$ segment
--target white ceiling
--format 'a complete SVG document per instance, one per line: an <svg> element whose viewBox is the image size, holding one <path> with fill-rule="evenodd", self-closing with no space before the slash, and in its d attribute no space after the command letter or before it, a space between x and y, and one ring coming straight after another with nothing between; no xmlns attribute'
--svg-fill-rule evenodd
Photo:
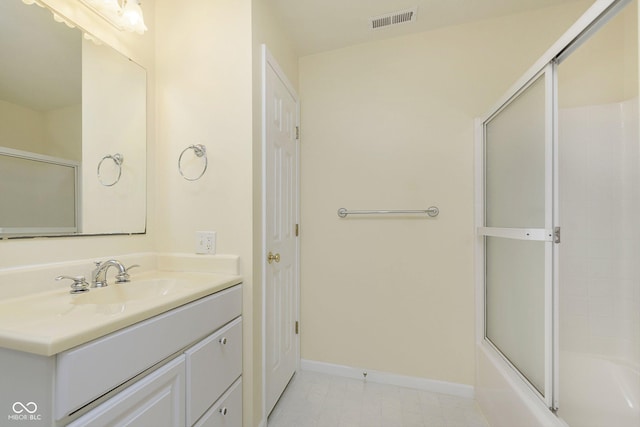
<svg viewBox="0 0 640 427"><path fill-rule="evenodd" d="M302 56L362 43L459 24L572 2L577 0L271 0L281 21L294 41L298 54ZM368 21L371 17L411 8L418 6L417 22L409 23L373 31L368 28Z"/></svg>
<svg viewBox="0 0 640 427"><path fill-rule="evenodd" d="M484 19L565 3L586 0L269 0L296 45L297 53L302 56L352 45ZM80 32L53 21L51 13L36 6L26 6L19 0L0 0L0 40L12 42L0 44L0 99L18 104L27 105L36 110L45 110L78 103L80 96ZM418 6L417 22L373 31L369 29L369 18ZM35 31L45 27L51 28L46 32ZM44 75L35 72L45 70Z"/></svg>

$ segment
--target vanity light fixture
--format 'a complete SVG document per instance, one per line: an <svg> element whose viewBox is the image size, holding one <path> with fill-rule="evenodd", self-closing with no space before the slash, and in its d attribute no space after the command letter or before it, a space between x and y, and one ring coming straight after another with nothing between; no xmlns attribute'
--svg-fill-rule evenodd
<svg viewBox="0 0 640 427"><path fill-rule="evenodd" d="M143 34L147 29L144 20L142 10L140 6L140 0L79 0L93 10L117 28L121 30Z"/></svg>
<svg viewBox="0 0 640 427"><path fill-rule="evenodd" d="M53 9L49 8L44 4L40 1L36 0L22 0L23 3L27 5L32 5L34 4L42 8L45 8L50 10L53 16L53 18L56 22L63 23L69 27L70 28L76 28L75 24L68 20L64 17L55 12Z"/></svg>

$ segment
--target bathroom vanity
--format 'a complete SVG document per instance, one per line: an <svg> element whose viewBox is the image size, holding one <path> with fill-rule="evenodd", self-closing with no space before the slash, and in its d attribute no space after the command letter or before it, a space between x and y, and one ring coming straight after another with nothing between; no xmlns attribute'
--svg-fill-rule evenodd
<svg viewBox="0 0 640 427"><path fill-rule="evenodd" d="M93 289L85 294L71 295L64 289L0 301L0 425L61 426L96 426L119 425L144 426L242 426L242 288L241 277L221 274L161 272L135 279L130 283L111 285L103 289Z"/></svg>

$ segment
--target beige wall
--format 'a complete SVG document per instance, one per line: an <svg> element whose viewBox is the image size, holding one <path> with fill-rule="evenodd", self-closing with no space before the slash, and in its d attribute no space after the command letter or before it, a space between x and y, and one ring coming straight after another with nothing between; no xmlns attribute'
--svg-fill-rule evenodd
<svg viewBox="0 0 640 427"><path fill-rule="evenodd" d="M66 107L48 111L44 115L44 126L46 130L47 140L44 146L45 154L77 161L81 161L82 145L82 124L80 119L82 116L82 104Z"/></svg>
<svg viewBox="0 0 640 427"><path fill-rule="evenodd" d="M38 111L19 105L0 100L0 146L20 150L52 156L77 161L81 161L81 123L79 119L82 115L80 104L47 111Z"/></svg>
<svg viewBox="0 0 640 427"><path fill-rule="evenodd" d="M254 416L253 400L254 364L253 329L254 321L254 282L252 270L253 245L252 152L252 57L251 0L191 0L187 2L158 2L156 12L158 31L156 54L157 61L158 171L156 192L158 203L157 216L160 232L157 238L157 251L195 253L195 231L217 231L217 254L236 254L240 256L241 272L244 278L243 329L244 336L243 365L244 421L249 426ZM193 144L205 144L208 157L208 169L199 181L188 181L181 177L177 168L177 162L182 150Z"/></svg>
<svg viewBox="0 0 640 427"><path fill-rule="evenodd" d="M74 0L45 1L148 69L148 202L149 222L147 235L0 241L0 268L146 251L193 252L195 230L218 231L217 253L240 254L245 284L245 397L245 425L257 425L261 418L260 285L261 243L259 191L261 144L259 127L260 45L265 42L294 85L299 86L302 103L302 257L302 358L464 383L473 382L472 205L472 118L482 113L577 16L584 2L542 11L451 28L302 58L299 63L284 31L269 10L267 0L191 0L187 2L143 2L148 31L144 36L117 32ZM394 219L337 219L336 208L421 208L436 203L443 211L436 220ZM178 175L176 160L183 149L198 142L207 145L210 168L200 181L187 182Z"/></svg>
<svg viewBox="0 0 640 427"><path fill-rule="evenodd" d="M116 232L144 232L146 215L145 197L147 190L146 181L147 151L144 142L146 138L145 118L146 114L145 98L146 74L143 69L114 50L99 46L90 41L82 40L82 100L82 140L92 142L82 146L81 195L81 232L89 234ZM124 160L120 168L111 160L103 160L107 155L121 154ZM97 177L97 165L100 165L100 178ZM119 104L118 108L112 107Z"/></svg>
<svg viewBox="0 0 640 427"><path fill-rule="evenodd" d="M297 81L297 57L265 0L240 1L234 0L209 1L201 0L181 4L159 3L156 9L159 31L157 48L158 92L158 169L165 171L157 176L158 222L163 232L158 235L158 250L162 252L194 252L194 233L199 230L217 230L217 253L240 254L244 288L244 425L258 425L262 416L261 323L262 317L260 309L262 296L260 271L261 255L260 195L261 183L261 44L266 44L293 81ZM209 158L209 168L200 181L189 182L180 177L176 168L176 162L182 150L192 144L205 144Z"/></svg>
<svg viewBox="0 0 640 427"><path fill-rule="evenodd" d="M473 119L490 107L586 8L590 2L579 2L561 6L303 57L300 61L300 89L302 108L302 358L457 383L473 384L474 380L473 189ZM377 217L339 219L336 209L423 209L436 204L442 211L437 219Z"/></svg>
<svg viewBox="0 0 640 427"><path fill-rule="evenodd" d="M157 23L159 30L156 47L158 136L157 141L159 173L157 177L158 223L162 231L156 240L159 251L194 253L195 249L195 232L201 230L217 231L217 253L241 254L243 275L251 264L251 178L251 40L250 1L222 0L192 0L188 2L157 2ZM177 166L178 158L183 150L193 144L204 144L207 148L208 170L199 181L188 181L180 176Z"/></svg>
<svg viewBox="0 0 640 427"><path fill-rule="evenodd" d="M26 107L0 100L0 146L15 149L43 154L45 154L45 141L47 137L44 114Z"/></svg>
<svg viewBox="0 0 640 427"><path fill-rule="evenodd" d="M147 219L147 234L135 236L114 236L30 239L0 241L0 268L8 268L26 265L92 258L99 259L113 255L153 251L154 245L154 224L153 211L155 204L152 190L147 193L147 205L150 214ZM143 36L118 31L85 7L78 0L41 0L50 7L72 20L95 35L104 42L119 50L147 69L147 83L148 87L147 100L149 106L155 105L154 80L155 76L154 67L155 26L154 19L155 0L145 0L144 5L145 20L150 30ZM149 188L154 188L155 130L155 110L149 107L147 118L148 163L147 184ZM34 5L26 7L38 7Z"/></svg>

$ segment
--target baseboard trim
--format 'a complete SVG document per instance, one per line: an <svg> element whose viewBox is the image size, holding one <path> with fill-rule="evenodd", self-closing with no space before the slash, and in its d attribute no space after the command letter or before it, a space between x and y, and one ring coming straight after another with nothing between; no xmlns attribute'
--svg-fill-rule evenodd
<svg viewBox="0 0 640 427"><path fill-rule="evenodd" d="M301 369L304 370L362 380L366 371L366 381L383 384L393 385L444 394L467 398L474 398L474 387L470 385L448 382L417 377L413 377L390 373L323 362L301 359Z"/></svg>

